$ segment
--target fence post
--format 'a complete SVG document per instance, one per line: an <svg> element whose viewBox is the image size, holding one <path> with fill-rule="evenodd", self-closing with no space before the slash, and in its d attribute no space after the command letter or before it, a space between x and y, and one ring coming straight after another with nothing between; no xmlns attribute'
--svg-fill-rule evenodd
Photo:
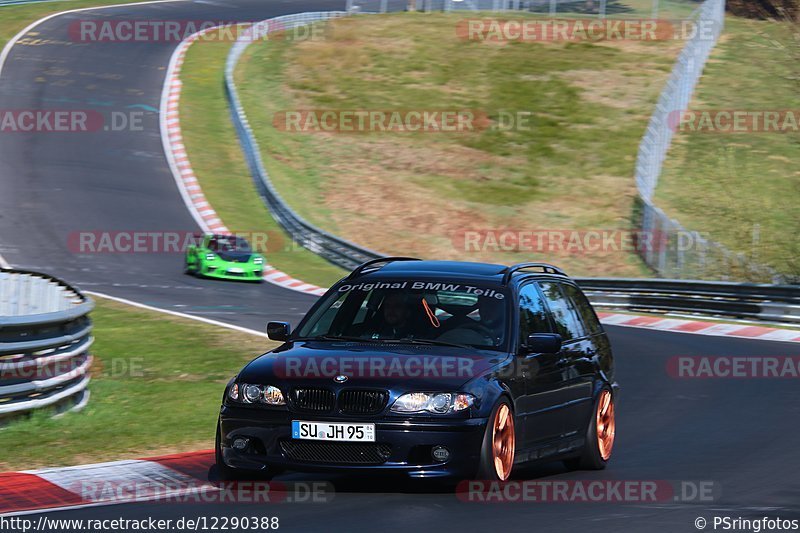
<svg viewBox="0 0 800 533"><path fill-rule="evenodd" d="M599 13L599 18L601 18L602 19L606 17L607 5L607 0L600 0Z"/></svg>
<svg viewBox="0 0 800 533"><path fill-rule="evenodd" d="M381 0L380 9L380 13L386 13L388 10L388 0Z"/></svg>
<svg viewBox="0 0 800 533"><path fill-rule="evenodd" d="M352 12L353 8L353 4L354 0L347 0L346 2L346 6L345 10L349 13Z"/></svg>
<svg viewBox="0 0 800 533"><path fill-rule="evenodd" d="M550 0L550 10L549 12L551 16L555 16L557 12L557 0Z"/></svg>

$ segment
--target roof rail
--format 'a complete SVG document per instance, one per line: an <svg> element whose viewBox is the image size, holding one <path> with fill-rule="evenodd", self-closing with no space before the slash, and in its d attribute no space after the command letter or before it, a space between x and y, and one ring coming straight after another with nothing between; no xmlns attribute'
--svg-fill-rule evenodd
<svg viewBox="0 0 800 533"><path fill-rule="evenodd" d="M545 263L529 262L519 263L506 268L504 271L504 275L502 281L502 285L507 285L514 273L520 270L531 268L537 268L541 269L541 273L567 276L567 274L561 269L553 265Z"/></svg>
<svg viewBox="0 0 800 533"><path fill-rule="evenodd" d="M365 262L360 265L348 275L346 279L351 279L362 273L367 268L372 265L382 263L388 263L396 261L420 261L419 258L408 257L404 257L400 256L396 257L389 256L370 260Z"/></svg>

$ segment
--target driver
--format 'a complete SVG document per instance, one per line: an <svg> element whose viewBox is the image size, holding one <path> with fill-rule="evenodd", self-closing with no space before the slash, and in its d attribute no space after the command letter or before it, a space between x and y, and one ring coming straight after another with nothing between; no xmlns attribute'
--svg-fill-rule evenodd
<svg viewBox="0 0 800 533"><path fill-rule="evenodd" d="M381 307L381 313L383 320L378 332L372 338L403 338L410 335L413 332L410 324L410 316L411 312L406 298L404 294L399 292L391 292L385 297Z"/></svg>
<svg viewBox="0 0 800 533"><path fill-rule="evenodd" d="M478 299L478 308L480 324L490 332L497 346L503 337L504 311L505 300L483 296Z"/></svg>

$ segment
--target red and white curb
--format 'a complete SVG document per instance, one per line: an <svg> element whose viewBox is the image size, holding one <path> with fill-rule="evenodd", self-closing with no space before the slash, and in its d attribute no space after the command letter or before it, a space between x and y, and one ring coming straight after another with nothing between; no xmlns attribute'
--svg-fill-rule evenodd
<svg viewBox="0 0 800 533"><path fill-rule="evenodd" d="M174 52L169 63L163 88L160 109L160 121L162 141L171 170L185 204L203 231L217 233L231 233L215 211L205 196L190 163L181 132L179 116L179 106L182 83L180 79L180 71L187 52L192 43L205 33L218 28L209 28L192 35L180 43ZM315 295L323 295L326 289L299 280L271 266L266 264L263 278L268 282L297 291Z"/></svg>
<svg viewBox="0 0 800 533"><path fill-rule="evenodd" d="M603 324L608 325L643 328L671 332L742 338L771 341L800 342L800 330L781 329L762 326L725 323L718 323L652 316L641 316L626 314L603 313L599 311L598 315Z"/></svg>
<svg viewBox="0 0 800 533"><path fill-rule="evenodd" d="M214 452L209 450L138 460L130 460L78 466L6 473L0 473L0 516L7 516L52 510L149 501L181 502L212 501L222 489L208 480L209 469L214 463Z"/></svg>

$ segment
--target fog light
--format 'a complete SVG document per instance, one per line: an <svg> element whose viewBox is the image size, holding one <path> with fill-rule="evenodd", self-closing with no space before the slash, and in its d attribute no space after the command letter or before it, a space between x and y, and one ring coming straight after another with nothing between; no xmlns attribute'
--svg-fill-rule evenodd
<svg viewBox="0 0 800 533"><path fill-rule="evenodd" d="M433 459L439 462L444 462L448 460L450 456L450 451L446 447L442 446L435 446L432 450L432 455Z"/></svg>
<svg viewBox="0 0 800 533"><path fill-rule="evenodd" d="M234 450L239 451L244 451L248 447L249 443L249 439L247 438L239 437L234 440L232 446Z"/></svg>

